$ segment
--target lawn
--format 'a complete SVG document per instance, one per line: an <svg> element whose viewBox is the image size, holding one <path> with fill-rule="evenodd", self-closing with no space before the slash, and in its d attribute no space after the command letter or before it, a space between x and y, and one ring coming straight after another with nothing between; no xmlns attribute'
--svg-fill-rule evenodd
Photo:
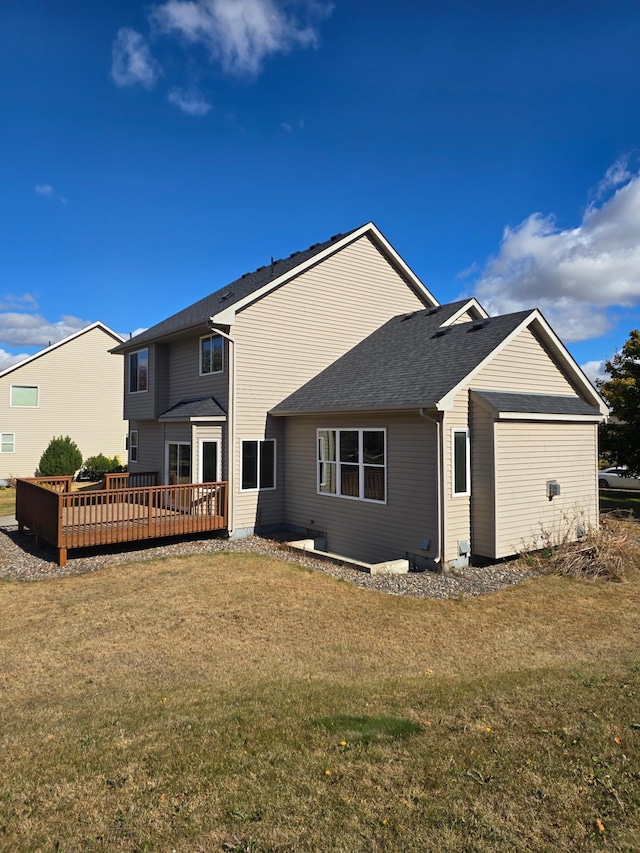
<svg viewBox="0 0 640 853"><path fill-rule="evenodd" d="M329 576L266 557L219 553L129 564L78 577L28 584L0 582L0 700L0 851L145 851L277 853L304 851L535 851L640 849L640 583L584 582L548 576L480 599L437 601L395 597L358 589Z"/></svg>
<svg viewBox="0 0 640 853"><path fill-rule="evenodd" d="M640 520L640 490L600 489L600 507L601 511L610 511L615 510L630 511L635 518Z"/></svg>

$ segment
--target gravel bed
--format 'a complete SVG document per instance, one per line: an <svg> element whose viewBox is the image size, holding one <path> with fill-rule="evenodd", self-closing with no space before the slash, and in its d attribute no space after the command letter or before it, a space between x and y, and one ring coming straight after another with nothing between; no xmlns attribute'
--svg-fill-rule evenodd
<svg viewBox="0 0 640 853"><path fill-rule="evenodd" d="M165 540L165 544L131 543L88 549L78 549L69 552L67 565L62 568L56 565L57 550L47 544L36 552L34 536L28 532L19 536L17 526L0 527L0 577L20 581L37 581L92 572L114 565L155 558L187 554L226 552L262 554L272 556L323 572L362 588L400 595L439 599L478 596L521 583L536 574L509 563L504 563L483 567L470 567L443 574L431 572L413 572L403 575L371 575L331 560L311 558L288 547L284 534L267 538L256 536L235 540L215 536L196 539Z"/></svg>

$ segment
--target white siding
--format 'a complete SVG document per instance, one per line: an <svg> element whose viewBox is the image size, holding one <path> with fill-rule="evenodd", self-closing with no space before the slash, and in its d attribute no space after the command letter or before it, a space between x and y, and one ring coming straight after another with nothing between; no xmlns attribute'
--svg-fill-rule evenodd
<svg viewBox="0 0 640 853"><path fill-rule="evenodd" d="M365 236L355 242L239 313L232 333L237 343L237 388L235 470L240 473L240 448L242 440L269 437L281 438L280 423L267 424L267 411L375 330L393 316L426 307L397 272ZM258 515L260 524L275 524L281 521L283 509L282 477L278 476L278 489L268 492L241 492L237 484L234 500L234 528L252 528ZM278 440L278 471L283 471L282 442Z"/></svg>
<svg viewBox="0 0 640 853"><path fill-rule="evenodd" d="M84 458L102 453L110 457L118 455L124 464L127 460L125 445L127 425L123 418L123 378L121 357L108 353L119 341L99 327L95 327L38 357L0 378L0 433L15 433L15 453L0 454L0 478L5 479L10 476L34 476L42 454L53 437L69 435L77 444ZM10 385L39 386L39 406L35 408L11 408L10 403Z"/></svg>
<svg viewBox="0 0 640 853"><path fill-rule="evenodd" d="M367 562L375 562L406 557L408 553L433 558L437 547L436 476L436 434L434 424L420 417L417 413L402 415L372 415L329 417L288 417L286 424L286 522L297 527L326 534L328 550ZM387 504L348 499L326 494L317 494L317 428L385 428L387 445ZM419 547L425 538L431 541L431 551L424 551Z"/></svg>
<svg viewBox="0 0 640 853"><path fill-rule="evenodd" d="M475 402L471 408L471 479L472 483L471 514L472 545L474 554L487 557L495 557L495 464L494 441L494 420L487 410Z"/></svg>

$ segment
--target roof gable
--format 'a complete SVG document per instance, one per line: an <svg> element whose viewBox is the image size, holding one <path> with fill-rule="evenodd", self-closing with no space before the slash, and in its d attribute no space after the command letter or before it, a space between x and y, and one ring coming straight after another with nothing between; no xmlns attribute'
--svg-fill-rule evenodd
<svg viewBox="0 0 640 853"><path fill-rule="evenodd" d="M122 343L125 339L101 322L97 321L33 354L17 363L6 368L0 372L0 378L9 374L61 347L75 340L81 336L95 329L99 329L109 336L115 341Z"/></svg>
<svg viewBox="0 0 640 853"><path fill-rule="evenodd" d="M288 258L276 260L250 273L246 273L236 280L180 311L115 348L113 352L119 352L199 327L205 330L208 320L217 325L232 325L237 312L265 296L273 290L362 237L368 237L400 273L405 280L420 296L425 305L438 306L437 301L372 222L344 234L336 234L325 242L314 244L305 250L292 253Z"/></svg>

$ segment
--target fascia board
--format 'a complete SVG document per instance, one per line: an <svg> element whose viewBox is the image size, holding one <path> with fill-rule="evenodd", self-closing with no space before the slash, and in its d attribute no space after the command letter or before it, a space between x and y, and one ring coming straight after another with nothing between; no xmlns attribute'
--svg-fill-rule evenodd
<svg viewBox="0 0 640 853"><path fill-rule="evenodd" d="M408 412L418 412L422 409L436 413L436 407L432 402L422 406L417 404L401 406L374 408L325 409L321 410L303 410L269 411L269 416L274 417L293 417L298 416L302 417L347 416L372 415L380 415L398 413L405 414Z"/></svg>
<svg viewBox="0 0 640 853"><path fill-rule="evenodd" d="M441 327L448 327L455 323L455 321L472 307L478 311L481 319L487 319L489 316L486 311L474 297L469 299L460 309L443 323L442 322Z"/></svg>
<svg viewBox="0 0 640 853"><path fill-rule="evenodd" d="M322 261L361 237L365 235L372 237L382 251L390 257L395 265L401 270L415 292L431 303L428 307L437 307L439 303L381 233L374 224L370 222L327 247L322 251L243 298L227 308L211 316L210 321L215 324L228 325L233 325L237 313L294 277Z"/></svg>
<svg viewBox="0 0 640 853"><path fill-rule="evenodd" d="M86 333L96 328L100 328L107 334L111 336L118 341L118 345L124 342L124 338L112 330L100 321L97 321L75 332L70 335L31 355L17 363L6 368L0 372L0 378L5 376L12 372L66 344Z"/></svg>
<svg viewBox="0 0 640 853"><path fill-rule="evenodd" d="M496 417L500 420L505 420L546 421L556 421L589 422L596 423L602 421L605 416L601 414L599 415L577 415L542 413L530 413L498 411Z"/></svg>

